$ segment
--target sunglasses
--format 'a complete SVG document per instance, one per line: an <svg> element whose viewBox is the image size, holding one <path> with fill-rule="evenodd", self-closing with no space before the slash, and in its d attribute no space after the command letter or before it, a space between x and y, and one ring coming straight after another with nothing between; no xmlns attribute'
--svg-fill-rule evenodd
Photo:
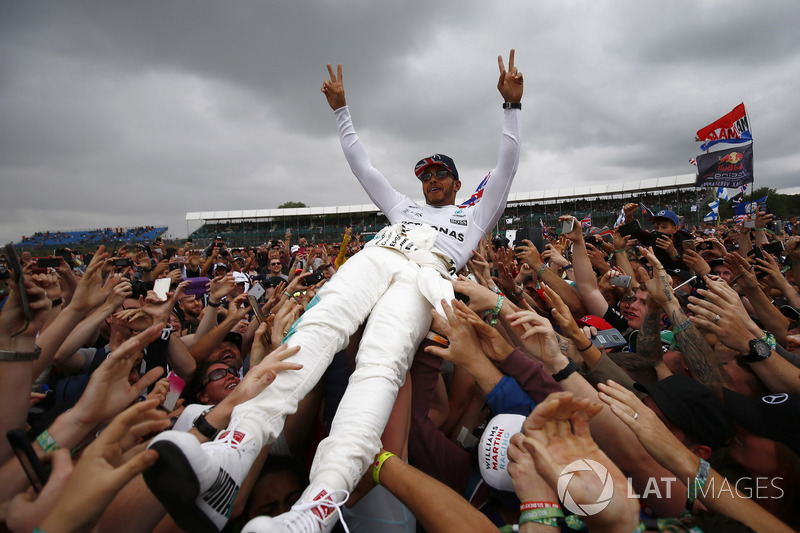
<svg viewBox="0 0 800 533"><path fill-rule="evenodd" d="M423 172L419 177L420 181L424 183L428 182L434 175L438 179L443 179L452 174L447 170L439 170L434 173L430 171Z"/></svg>
<svg viewBox="0 0 800 533"><path fill-rule="evenodd" d="M238 376L237 372L232 368L229 367L225 368L218 368L211 371L201 382L201 386L205 388L209 382L217 381L223 379L229 374L234 376Z"/></svg>

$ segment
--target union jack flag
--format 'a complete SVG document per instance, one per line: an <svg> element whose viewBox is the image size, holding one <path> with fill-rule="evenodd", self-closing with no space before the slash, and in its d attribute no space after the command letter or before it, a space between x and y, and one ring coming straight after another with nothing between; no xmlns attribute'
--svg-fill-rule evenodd
<svg viewBox="0 0 800 533"><path fill-rule="evenodd" d="M485 187L491 174L492 173L488 173L485 178L481 181L475 191L471 196L471 197L458 206L462 208L471 207L475 205L479 202L482 197Z"/></svg>
<svg viewBox="0 0 800 533"><path fill-rule="evenodd" d="M581 225L581 228L590 228L592 224L591 221L591 215L592 214L588 215L580 221Z"/></svg>
<svg viewBox="0 0 800 533"><path fill-rule="evenodd" d="M739 224L743 222L746 219L747 215L734 215L733 219L734 223Z"/></svg>

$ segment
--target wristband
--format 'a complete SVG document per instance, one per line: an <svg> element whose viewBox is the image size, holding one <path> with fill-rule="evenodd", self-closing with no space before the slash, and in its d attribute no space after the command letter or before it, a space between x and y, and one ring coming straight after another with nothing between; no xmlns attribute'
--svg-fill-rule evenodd
<svg viewBox="0 0 800 533"><path fill-rule="evenodd" d="M622 249L615 249L613 253L615 254L620 253L625 253L626 250L624 248Z"/></svg>
<svg viewBox="0 0 800 533"><path fill-rule="evenodd" d="M144 268L140 267L142 271L143 272L148 273L153 271L153 268Z"/></svg>
<svg viewBox="0 0 800 533"><path fill-rule="evenodd" d="M546 266L543 264L540 268L537 273L537 279L541 278L542 275L546 269Z"/></svg>
<svg viewBox="0 0 800 533"><path fill-rule="evenodd" d="M552 507L555 508L561 508L558 502L533 501L531 502L525 502L521 503L520 508L520 513L528 510L544 508Z"/></svg>
<svg viewBox="0 0 800 533"><path fill-rule="evenodd" d="M38 360L40 354L42 350L38 345L34 343L34 350L30 352L24 352L9 350L0 350L0 361L7 361L11 362L22 361L24 362Z"/></svg>
<svg viewBox="0 0 800 533"><path fill-rule="evenodd" d="M673 333L678 333L685 330L690 326L691 326L691 321L687 318L685 321L680 324L676 325L673 329Z"/></svg>
<svg viewBox="0 0 800 533"><path fill-rule="evenodd" d="M54 308L58 306L61 306L63 302L63 300L61 297L57 297L59 298L56 298L51 301Z"/></svg>
<svg viewBox="0 0 800 533"><path fill-rule="evenodd" d="M212 426L210 423L208 423L205 417L206 413L203 413L194 420L194 428L198 430L203 436L209 439L209 441L213 441L220 431Z"/></svg>
<svg viewBox="0 0 800 533"><path fill-rule="evenodd" d="M46 453L50 453L60 449L60 447L46 429L38 435L35 441L42 449Z"/></svg>
<svg viewBox="0 0 800 533"><path fill-rule="evenodd" d="M766 228L754 228L753 231L766 231Z"/></svg>
<svg viewBox="0 0 800 533"><path fill-rule="evenodd" d="M701 459L696 476L688 488L688 502L687 507L691 505L697 497L698 492L706 485L710 469L709 465L705 460Z"/></svg>
<svg viewBox="0 0 800 533"><path fill-rule="evenodd" d="M522 105L521 102L505 102L501 105L503 109L522 109Z"/></svg>
<svg viewBox="0 0 800 533"><path fill-rule="evenodd" d="M569 362L567 366L560 371L552 375L554 381L558 382L562 381L568 377L573 373L579 370L579 368L575 361L568 357Z"/></svg>
<svg viewBox="0 0 800 533"><path fill-rule="evenodd" d="M214 303L209 300L208 302L208 306L217 308L220 307L221 303L221 302Z"/></svg>
<svg viewBox="0 0 800 533"><path fill-rule="evenodd" d="M524 292L524 286L520 285L517 285L518 291L513 292L513 296L518 297Z"/></svg>
<svg viewBox="0 0 800 533"><path fill-rule="evenodd" d="M374 482L378 485L380 485L379 477L381 468L382 468L384 462L390 457L394 457L396 455L391 452L386 451L379 456L376 460L373 465L372 477Z"/></svg>
<svg viewBox="0 0 800 533"><path fill-rule="evenodd" d="M768 331L764 330L765 334L760 340L761 340L768 344L772 350L775 350L776 348L777 343L774 335Z"/></svg>
<svg viewBox="0 0 800 533"><path fill-rule="evenodd" d="M594 344L590 342L591 343L584 348L578 348L576 347L579 352L584 352L590 349Z"/></svg>
<svg viewBox="0 0 800 533"><path fill-rule="evenodd" d="M558 518L563 518L564 514L560 507L545 507L541 508L531 509L520 512L519 525L530 522L534 522L550 526L557 527L558 525Z"/></svg>
<svg viewBox="0 0 800 533"><path fill-rule="evenodd" d="M292 296L288 291L284 291L283 294L285 296L290 299L292 298Z"/></svg>
<svg viewBox="0 0 800 533"><path fill-rule="evenodd" d="M570 263L566 265L560 270L565 271L566 271L573 268L573 265Z"/></svg>

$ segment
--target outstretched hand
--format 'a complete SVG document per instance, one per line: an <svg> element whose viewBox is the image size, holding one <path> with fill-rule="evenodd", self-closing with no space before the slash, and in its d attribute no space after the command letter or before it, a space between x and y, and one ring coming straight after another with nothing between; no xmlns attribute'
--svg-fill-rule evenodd
<svg viewBox="0 0 800 533"><path fill-rule="evenodd" d="M505 67L502 56L498 56L498 63L500 75L497 87L503 97L505 102L517 103L521 102L523 91L523 76L518 70L514 63L515 57L515 50L511 49L509 56L509 60L508 71Z"/></svg>
<svg viewBox="0 0 800 533"><path fill-rule="evenodd" d="M327 68L330 76L330 80L325 80L321 89L327 100L330 106L334 111L347 105L343 86L342 67L341 63L337 65L337 73L334 73L333 68L330 64L327 64Z"/></svg>

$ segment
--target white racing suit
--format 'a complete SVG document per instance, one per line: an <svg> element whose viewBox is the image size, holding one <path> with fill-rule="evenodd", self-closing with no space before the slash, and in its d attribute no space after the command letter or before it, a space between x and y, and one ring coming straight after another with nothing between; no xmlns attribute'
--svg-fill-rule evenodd
<svg viewBox="0 0 800 533"><path fill-rule="evenodd" d="M236 407L231 417L248 437L260 439L262 445L272 443L281 431L285 416L295 412L298 403L318 382L336 352L342 349L359 326L367 319L356 361L356 367L336 413L329 436L319 446L311 471L311 484L304 495L313 494L317 485L351 491L366 471L380 446L380 438L417 347L430 328L432 308L454 297L449 276L466 263L482 237L489 232L502 212L518 162L519 110L506 110L499 160L488 181L481 202L472 207L419 205L393 189L388 182L370 163L352 125L348 107L336 111L342 145L350 167L371 198L393 224L383 230L362 250L345 263L320 291L307 310L293 326L283 342L302 349L288 360L302 364L302 369L283 373L257 397Z"/></svg>

